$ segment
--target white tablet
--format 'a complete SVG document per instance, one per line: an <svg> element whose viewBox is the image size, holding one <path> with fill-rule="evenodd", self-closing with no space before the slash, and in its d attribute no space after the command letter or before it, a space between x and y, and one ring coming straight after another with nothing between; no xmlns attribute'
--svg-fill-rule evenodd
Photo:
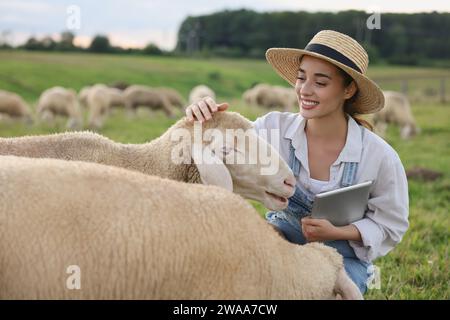
<svg viewBox="0 0 450 320"><path fill-rule="evenodd" d="M344 226L363 218L366 210L369 196L369 191L372 181L365 182L342 188L322 193L316 195L311 213L312 218L328 219L334 226Z"/></svg>

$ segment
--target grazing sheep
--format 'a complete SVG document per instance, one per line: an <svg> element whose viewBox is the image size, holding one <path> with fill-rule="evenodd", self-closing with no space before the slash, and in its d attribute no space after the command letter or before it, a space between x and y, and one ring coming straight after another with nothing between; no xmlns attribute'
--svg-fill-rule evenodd
<svg viewBox="0 0 450 320"><path fill-rule="evenodd" d="M294 109L294 110L298 107L297 96L293 88L287 88L279 86L270 86L272 85L261 83L263 84L258 84L252 88L244 92L243 97L244 102L250 105L266 107L271 109L276 108L282 108L287 111Z"/></svg>
<svg viewBox="0 0 450 320"><path fill-rule="evenodd" d="M77 99L76 92L72 89L68 89L60 87L54 87L44 91L40 96L36 110L41 119L46 120L52 120L57 115L68 116L69 118L66 126L70 129L79 129L82 125L82 117L80 108Z"/></svg>
<svg viewBox="0 0 450 320"><path fill-rule="evenodd" d="M90 90L92 86L85 86L79 91L78 96L78 100L81 107L86 108L87 108L87 98Z"/></svg>
<svg viewBox="0 0 450 320"><path fill-rule="evenodd" d="M391 91L383 91L385 98L385 107L367 118L371 120L374 125L375 132L379 135L383 137L385 134L388 124L398 125L400 128L400 134L403 139L408 139L419 133L420 131L416 124L412 113L410 104L406 96L402 93Z"/></svg>
<svg viewBox="0 0 450 320"><path fill-rule="evenodd" d="M17 157L0 157L0 268L0 299L331 299L338 294L345 299L362 299L361 293L344 271L342 256L333 248L317 243L298 245L286 241L266 222L261 218L253 207L239 196L220 188L186 184L113 167L83 162L73 162L51 159L33 159Z"/></svg>
<svg viewBox="0 0 450 320"><path fill-rule="evenodd" d="M40 158L52 158L93 162L130 169L144 173L180 181L218 185L235 192L247 198L262 202L269 209L287 207L287 198L292 195L295 179L291 171L278 152L252 129L253 124L239 114L231 112L220 112L213 115L213 119L202 124L189 122L186 118L181 119L158 138L146 144L123 144L114 142L105 137L89 132L64 133L42 136L35 136L12 138L0 138L0 154ZM227 129L236 129L236 137L224 140L207 138L208 129L217 129L217 132L225 134ZM217 161L215 165L205 164L199 156L212 154L211 158ZM242 157L249 160L241 163L232 160L236 157ZM202 137L199 127L205 133ZM247 135L248 139L241 139Z"/></svg>
<svg viewBox="0 0 450 320"><path fill-rule="evenodd" d="M283 107L285 111L292 111L296 112L296 111L299 107L298 98L294 88L291 87L273 86L273 89L279 97L281 106Z"/></svg>
<svg viewBox="0 0 450 320"><path fill-rule="evenodd" d="M118 89L122 91L129 87L130 85L129 83L122 81L117 81L109 85L109 87Z"/></svg>
<svg viewBox="0 0 450 320"><path fill-rule="evenodd" d="M161 94L157 89L141 85L133 85L124 90L124 97L125 107L129 114L136 111L137 107L141 106L145 106L155 110L161 110L169 117L174 117L174 111L169 100L166 95Z"/></svg>
<svg viewBox="0 0 450 320"><path fill-rule="evenodd" d="M88 93L86 101L88 106L89 111L88 122L89 127L93 129L98 129L102 127L105 119L108 115L111 108L115 106L123 105L124 103L123 93L119 89L107 87L107 86L102 84L98 84L91 87Z"/></svg>
<svg viewBox="0 0 450 320"><path fill-rule="evenodd" d="M189 101L191 104L196 102L206 97L210 97L214 100L216 100L216 96L213 90L207 86L205 85L198 85L192 89L189 95Z"/></svg>
<svg viewBox="0 0 450 320"><path fill-rule="evenodd" d="M176 107L181 108L185 105L184 101L181 95L175 89L164 87L159 87L154 89L158 90L161 93L165 95L166 95L167 98L172 106Z"/></svg>
<svg viewBox="0 0 450 320"><path fill-rule="evenodd" d="M4 114L10 117L24 120L24 121L29 124L33 123L30 106L18 95L14 93L2 90L0 90L0 114Z"/></svg>

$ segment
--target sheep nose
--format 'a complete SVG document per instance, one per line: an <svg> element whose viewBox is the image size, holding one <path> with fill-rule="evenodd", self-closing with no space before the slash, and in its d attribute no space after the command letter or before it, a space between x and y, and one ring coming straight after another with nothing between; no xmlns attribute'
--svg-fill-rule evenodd
<svg viewBox="0 0 450 320"><path fill-rule="evenodd" d="M296 180L294 176L292 175L289 176L284 180L284 184L292 188L295 188Z"/></svg>

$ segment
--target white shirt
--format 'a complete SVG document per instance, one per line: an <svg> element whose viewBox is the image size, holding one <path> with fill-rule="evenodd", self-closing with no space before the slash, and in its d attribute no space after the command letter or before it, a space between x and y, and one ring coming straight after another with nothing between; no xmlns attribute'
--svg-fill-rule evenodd
<svg viewBox="0 0 450 320"><path fill-rule="evenodd" d="M311 186L311 190L310 190L314 195L322 192L330 182L331 181L326 181L318 180L311 178L310 177Z"/></svg>
<svg viewBox="0 0 450 320"><path fill-rule="evenodd" d="M355 183L373 180L369 195L368 208L363 219L352 223L359 230L363 242L349 241L358 258L369 263L378 257L386 255L390 251L399 243L409 226L408 217L409 208L408 187L405 171L400 159L395 150L382 139L366 128L362 142L361 129L353 118L349 117L346 143L335 162L330 166L330 179L326 185L322 186L322 192L339 189L344 167L343 162L359 162ZM297 183L312 191L313 186L311 181L308 162L308 152L306 135L304 130L306 122L304 118L297 113L279 112L271 112L255 120L254 125L256 131L276 149L288 164L289 158L291 138L296 157L301 161L301 168ZM270 141L278 139L271 139L270 129L279 129L279 141ZM267 129L268 134L264 134L260 129Z"/></svg>

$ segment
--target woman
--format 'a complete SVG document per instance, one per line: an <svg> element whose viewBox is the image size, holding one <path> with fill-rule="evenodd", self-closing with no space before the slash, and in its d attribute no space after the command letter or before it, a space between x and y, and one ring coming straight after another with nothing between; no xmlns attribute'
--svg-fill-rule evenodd
<svg viewBox="0 0 450 320"><path fill-rule="evenodd" d="M300 109L299 113L289 113L271 112L255 121L255 129L280 129L279 152L289 164L297 179L296 192L289 200L289 207L283 211L267 213L266 217L289 241L300 244L312 241L319 241L336 248L343 257L346 271L362 292L366 292L372 261L378 257L385 255L399 243L408 227L408 195L406 175L398 155L386 142L367 129L370 125L355 115L377 112L384 106L384 97L379 87L365 75L368 64L368 55L359 43L350 37L339 32L324 30L315 35L304 50L281 48L270 48L265 55L274 69L296 89ZM342 227L336 227L325 219L315 219L307 217L310 212L315 194L362 182L373 180L366 213L363 219ZM187 107L186 114L189 119L203 121L210 119L213 112L227 110L228 103L217 104L209 97Z"/></svg>

